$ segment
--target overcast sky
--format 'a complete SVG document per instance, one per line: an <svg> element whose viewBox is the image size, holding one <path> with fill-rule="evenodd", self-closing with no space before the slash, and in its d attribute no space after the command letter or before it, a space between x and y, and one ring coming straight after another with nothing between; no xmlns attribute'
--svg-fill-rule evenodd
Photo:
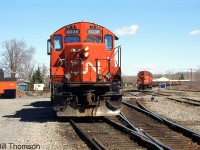
<svg viewBox="0 0 200 150"><path fill-rule="evenodd" d="M139 71L144 69L149 70L153 73L160 73L184 71L189 71L188 69L193 68L195 69L200 68L200 0L137 0L103 0L99 1L91 0L78 0L74 1L70 0L15 0L17 1L7 0L5 1L0 1L0 43L4 40L9 40L14 38L19 39L24 39L29 46L33 45L36 49L34 60L40 63L44 63L49 64L49 56L46 55L46 42L51 34L61 27L71 23L82 21L94 22L107 28L116 34L119 38L117 45L122 45L122 55L123 75L135 75Z"/></svg>

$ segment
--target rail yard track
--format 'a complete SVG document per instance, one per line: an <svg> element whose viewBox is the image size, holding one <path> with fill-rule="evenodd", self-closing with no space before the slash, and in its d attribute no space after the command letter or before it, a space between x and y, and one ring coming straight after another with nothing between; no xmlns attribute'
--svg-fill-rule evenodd
<svg viewBox="0 0 200 150"><path fill-rule="evenodd" d="M172 98L174 97L166 97L167 99L177 101L183 103L190 104L191 105L200 106L200 100L193 99L184 97Z"/></svg>
<svg viewBox="0 0 200 150"><path fill-rule="evenodd" d="M115 117L100 117L79 119L75 118L71 119L70 123L76 132L83 141L88 145L89 149L107 150L108 149L114 150L115 149L165 149L169 150L174 149L191 149L196 150L200 149L200 134L193 132L178 125L174 124L170 124L171 122L164 119L153 113L141 108L137 106L138 102L132 96L130 93L126 93L124 99L122 112L119 116ZM139 95L142 96L142 94Z"/></svg>
<svg viewBox="0 0 200 150"><path fill-rule="evenodd" d="M179 128L179 125L173 124L172 125L170 121L164 121L166 120L161 118L163 117L159 117L155 114L139 108L135 106L137 102L136 103L136 99L133 98L130 100L126 97L126 102L125 102L123 103L127 106L124 106L122 112L127 116L128 120L134 124L137 129L150 135L161 142L174 149L200 149L200 144L199 146L200 139L199 134L186 129L183 127ZM137 99L141 99L141 95L145 94L138 93L136 92ZM126 96L130 97L134 94L126 92L125 96ZM151 118L146 116L152 116L154 119ZM144 114L140 112L144 112L146 114ZM132 103L131 104L127 103L128 102Z"/></svg>
<svg viewBox="0 0 200 150"><path fill-rule="evenodd" d="M171 94L167 93L163 93L148 91L148 92L147 91L143 92L130 92L128 93L134 96L140 97L146 95L152 95L153 97L156 96L166 97L167 99L183 103L197 106L200 106L200 99L191 98L180 96L175 96L175 97Z"/></svg>
<svg viewBox="0 0 200 150"><path fill-rule="evenodd" d="M91 149L134 149L132 148L144 149L135 142L131 140L130 139L127 135L114 128L105 122L104 118L98 119L100 120L96 120L93 122L85 122L87 121L80 122L70 120L73 127L80 136L88 145Z"/></svg>
<svg viewBox="0 0 200 150"><path fill-rule="evenodd" d="M118 118L114 117L100 117L98 118L91 118L84 121L77 120L75 121L71 120L70 122L71 124L83 141L85 141L90 148L93 149L103 150L108 149L114 150L117 149L128 149L162 149L162 146L154 141L144 134L137 130L126 127ZM123 116L119 117L126 122L129 122Z"/></svg>

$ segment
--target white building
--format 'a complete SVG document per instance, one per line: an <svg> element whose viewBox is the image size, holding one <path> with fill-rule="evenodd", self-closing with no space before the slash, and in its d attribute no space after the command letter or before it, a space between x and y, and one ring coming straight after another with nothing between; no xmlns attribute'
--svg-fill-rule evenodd
<svg viewBox="0 0 200 150"><path fill-rule="evenodd" d="M153 79L153 82L165 82L170 81L168 78L163 77L159 78Z"/></svg>
<svg viewBox="0 0 200 150"><path fill-rule="evenodd" d="M39 91L43 91L44 85L45 84L34 84L34 90Z"/></svg>

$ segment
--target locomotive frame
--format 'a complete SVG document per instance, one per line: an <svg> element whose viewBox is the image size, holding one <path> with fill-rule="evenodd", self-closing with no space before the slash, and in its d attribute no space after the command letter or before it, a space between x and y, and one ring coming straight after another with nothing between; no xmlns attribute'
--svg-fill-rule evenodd
<svg viewBox="0 0 200 150"><path fill-rule="evenodd" d="M71 116L106 116L119 115L122 104L121 83L122 85L121 72L121 46L114 47L114 41L119 39L110 31L102 26L88 22L78 22L67 25L61 28L52 34L47 42L47 52L50 57L51 98L52 105L58 116L62 117Z"/></svg>

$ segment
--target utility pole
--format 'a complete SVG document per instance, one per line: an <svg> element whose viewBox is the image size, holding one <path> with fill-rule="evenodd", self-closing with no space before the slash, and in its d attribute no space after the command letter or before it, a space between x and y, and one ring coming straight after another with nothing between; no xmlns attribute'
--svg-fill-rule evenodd
<svg viewBox="0 0 200 150"><path fill-rule="evenodd" d="M191 71L191 76L190 74L191 78L191 82L193 79L193 70L197 70L196 69L190 68L191 69L187 69Z"/></svg>
<svg viewBox="0 0 200 150"><path fill-rule="evenodd" d="M169 71L169 77L170 87L171 89L171 78L170 69Z"/></svg>

